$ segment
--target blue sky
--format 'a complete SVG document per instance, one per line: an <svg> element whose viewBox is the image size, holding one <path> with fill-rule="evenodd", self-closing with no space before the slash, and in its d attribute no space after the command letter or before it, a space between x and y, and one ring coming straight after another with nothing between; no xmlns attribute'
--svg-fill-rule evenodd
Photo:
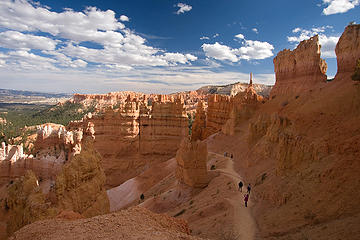
<svg viewBox="0 0 360 240"><path fill-rule="evenodd" d="M250 71L254 73L254 82L268 84L273 84L275 80L272 61L278 52L285 48L293 49L302 40L319 33L322 55L328 63L328 77L336 75L336 61L334 49L338 39L347 24L353 21L359 22L360 11L359 0L317 0L295 1L283 0L273 1L209 0L205 1L197 0L178 1L162 0L134 0L124 1L102 0L80 1L42 0L38 2L22 0L0 0L0 88L53 92L82 93L101 93L126 90L161 93L198 89L202 85L232 83L237 81L246 82Z"/></svg>

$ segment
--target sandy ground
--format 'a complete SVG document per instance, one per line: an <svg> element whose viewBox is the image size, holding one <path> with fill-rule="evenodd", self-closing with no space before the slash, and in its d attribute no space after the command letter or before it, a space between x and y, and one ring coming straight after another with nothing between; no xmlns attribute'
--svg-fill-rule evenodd
<svg viewBox="0 0 360 240"><path fill-rule="evenodd" d="M251 209L254 203L250 200L252 195L250 193L250 198L248 203L248 207L246 207L242 204L238 204L244 201L243 200L244 194L246 190L246 186L242 187L242 192L238 191L232 198L226 198L232 206L234 210L234 226L233 224L234 229L233 231L238 233L240 239L245 240L251 240L255 239L257 231L256 224L254 219L251 213ZM234 164L231 158L227 158L226 164L224 169L220 169L220 172L233 180L234 184L238 184L239 180L243 179L234 169Z"/></svg>

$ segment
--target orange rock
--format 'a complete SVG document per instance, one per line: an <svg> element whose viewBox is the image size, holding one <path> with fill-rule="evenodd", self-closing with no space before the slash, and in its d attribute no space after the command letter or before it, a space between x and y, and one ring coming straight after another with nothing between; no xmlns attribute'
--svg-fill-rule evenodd
<svg viewBox="0 0 360 240"><path fill-rule="evenodd" d="M346 79L350 77L348 76L353 74L356 66L357 61L360 59L360 24L355 25L350 25L346 27L344 32L341 36L336 46L335 50L337 57L337 64L338 68L337 73L335 79Z"/></svg>
<svg viewBox="0 0 360 240"><path fill-rule="evenodd" d="M276 78L276 82L270 93L270 97L278 95L291 95L314 88L316 85L325 83L327 78L326 74L327 66L326 61L320 58L320 46L318 41L318 37L317 35L307 40L301 41L297 48L293 50L286 49L278 53L278 55L273 59Z"/></svg>
<svg viewBox="0 0 360 240"><path fill-rule="evenodd" d="M200 187L198 188L206 187L209 181L207 173L207 161L208 157L207 146L206 142L196 141L191 141L187 138L184 138L176 155L177 167L176 172L176 176L179 182L183 183L192 187Z"/></svg>

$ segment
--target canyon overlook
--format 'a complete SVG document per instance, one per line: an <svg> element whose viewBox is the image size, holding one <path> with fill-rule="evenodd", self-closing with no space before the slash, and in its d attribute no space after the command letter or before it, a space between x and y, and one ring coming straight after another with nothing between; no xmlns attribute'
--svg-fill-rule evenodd
<svg viewBox="0 0 360 240"><path fill-rule="evenodd" d="M230 234L241 236L245 239L353 239L360 237L360 204L356 189L360 187L358 177L360 173L360 83L351 79L360 56L360 25L348 25L340 38L336 48L338 71L334 80L326 82L326 61L320 58L320 47L318 35L303 41L293 50L283 50L273 59L276 82L269 95L262 93L250 74L250 83L243 88L238 85L226 88L206 87L199 90L166 95L120 92L98 95L75 94L69 102L88 106L93 104L96 110L77 121L72 121L66 126L50 123L39 125L31 154L24 153L23 147L3 144L0 149L0 189L1 199L0 228L3 238L24 239L31 234L45 235L44 239L54 239L74 228L72 239L82 236L81 228L85 226L87 236L100 232L106 236L114 231L129 239L152 237L156 239L223 239ZM243 193L239 192L237 184L240 180L252 186L249 208L242 207ZM227 95L209 93L207 89L227 92ZM128 229L140 232L137 236Z"/></svg>

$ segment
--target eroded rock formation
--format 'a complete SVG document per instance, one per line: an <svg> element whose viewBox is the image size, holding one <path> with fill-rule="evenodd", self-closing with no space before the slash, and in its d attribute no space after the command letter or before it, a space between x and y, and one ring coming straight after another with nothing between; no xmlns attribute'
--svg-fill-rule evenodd
<svg viewBox="0 0 360 240"><path fill-rule="evenodd" d="M90 138L83 142L83 149L80 154L75 155L65 163L57 177L55 182L45 178L38 179L33 171L29 170L21 177L9 183L2 204L0 219L0 223L7 222L7 232L10 234L25 225L41 219L53 218L63 210L72 211L85 217L89 217L109 212L109 201L104 187L105 181L105 175L101 167L100 160L100 156L94 149L92 145L93 140Z"/></svg>
<svg viewBox="0 0 360 240"><path fill-rule="evenodd" d="M214 94L216 95L210 95L208 98L207 118L206 123L206 127L205 138L221 130L223 126L230 117L231 102L231 98L230 96L220 95Z"/></svg>
<svg viewBox="0 0 360 240"><path fill-rule="evenodd" d="M84 216L87 217L95 216L109 212L110 207L106 192L104 187L106 178L103 170L101 167L101 156L96 151L93 146L92 140L85 140L83 148L80 154L77 155L70 159L64 166L61 173L57 177L55 184L55 190L58 208L73 211L79 213Z"/></svg>
<svg viewBox="0 0 360 240"><path fill-rule="evenodd" d="M40 188L39 183L35 175L32 171L27 171L25 175L11 183L8 187L7 193L2 210L5 214L7 221L7 230L8 234L12 234L12 233L20 228L25 225L41 219L44 219L48 217L55 216L56 210L49 208L49 206L46 202L46 196L42 192Z"/></svg>
<svg viewBox="0 0 360 240"><path fill-rule="evenodd" d="M184 107L183 100L169 96L159 95L156 102L152 102L152 106L148 106L148 101L141 101L136 98L132 99L129 95L124 104L123 103L116 109L107 108L106 112L91 116L85 116L82 121L71 122L68 126L69 130L74 131L77 129L87 129L90 125L95 137L94 147L103 157L102 163L107 179L107 187L114 187L135 176L141 172L153 162L157 162L169 159L175 155L182 138L188 135L188 119Z"/></svg>
<svg viewBox="0 0 360 240"><path fill-rule="evenodd" d="M176 155L177 167L176 172L176 176L178 181L192 187L197 187L199 188L206 187L209 181L207 173L207 161L208 155L206 142L196 141L190 141L189 138L184 138Z"/></svg>
<svg viewBox="0 0 360 240"><path fill-rule="evenodd" d="M327 78L326 74L327 66L326 61L320 58L320 47L319 43L317 35L307 40L302 41L294 50L286 49L278 53L278 55L273 59L276 78L276 82L270 93L270 97L278 95L290 95L309 90L320 84L324 84Z"/></svg>
<svg viewBox="0 0 360 240"><path fill-rule="evenodd" d="M231 98L231 108L229 118L226 123L222 127L222 132L228 135L234 135L237 126L242 122L246 121L252 117L254 113L258 110L259 106L265 102L265 99L257 94L253 87L252 79L251 77L250 83L246 90L237 94L237 95Z"/></svg>
<svg viewBox="0 0 360 240"><path fill-rule="evenodd" d="M336 46L335 50L337 57L337 64L338 68L337 72L336 79L342 79L347 78L354 73L357 62L360 58L360 24L353 25L348 25L345 29L344 33L341 36Z"/></svg>
<svg viewBox="0 0 360 240"><path fill-rule="evenodd" d="M196 111L195 119L192 125L192 129L191 138L192 141L200 140L204 140L206 137L206 116L205 105L203 101L202 101L198 103L198 105Z"/></svg>

